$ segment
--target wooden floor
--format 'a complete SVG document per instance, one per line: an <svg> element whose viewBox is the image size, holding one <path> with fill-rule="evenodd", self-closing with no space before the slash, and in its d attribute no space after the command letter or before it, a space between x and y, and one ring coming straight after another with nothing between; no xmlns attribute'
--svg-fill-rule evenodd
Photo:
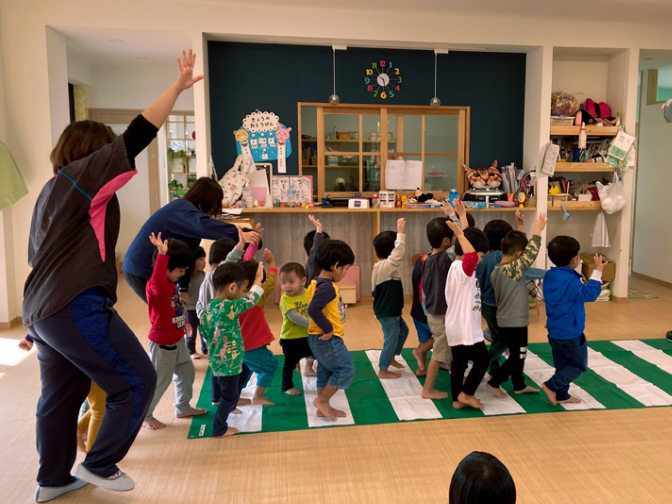
<svg viewBox="0 0 672 504"><path fill-rule="evenodd" d="M596 411L421 422L374 426L334 428L237 436L224 440L187 440L188 421L172 417L172 387L157 409L156 416L169 425L157 433L143 430L121 467L137 482L135 491L124 494L112 493L90 486L54 501L65 503L199 503L364 503L407 502L446 503L450 477L459 460L474 449L494 453L508 466L516 482L520 503L669 503L672 495L672 408L658 408L618 411ZM31 503L38 463L34 434L34 412L39 393L38 361L34 352L16 365L0 365L0 503ZM672 326L672 290L634 279L631 286L659 298L632 300L629 304L597 303L587 306L588 339L662 338ZM348 309L347 346L352 350L382 347L382 333L367 302ZM118 310L143 342L149 326L145 307L122 282ZM531 341L545 341L543 306L539 317L532 309ZM267 310L271 328L278 335L281 317L275 304ZM23 337L22 328L0 331L0 341ZM198 360L195 395L199 392L207 362ZM417 342L413 331L407 345L414 346Z"/></svg>

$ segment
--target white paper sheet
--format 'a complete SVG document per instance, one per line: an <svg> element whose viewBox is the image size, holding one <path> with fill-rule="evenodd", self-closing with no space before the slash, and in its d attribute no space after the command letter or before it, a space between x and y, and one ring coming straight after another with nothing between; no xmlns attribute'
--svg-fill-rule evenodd
<svg viewBox="0 0 672 504"><path fill-rule="evenodd" d="M387 160L385 176L387 189L412 190L422 187L423 171L423 165L421 160Z"/></svg>
<svg viewBox="0 0 672 504"><path fill-rule="evenodd" d="M390 368L390 370L401 373L401 377L396 379L381 379L380 382L399 420L434 419L443 418L432 400L424 399L420 396L423 388L414 372L409 368L405 360L397 355L396 360L406 366L402 369ZM376 374L380 371L378 364L381 350L368 350L366 353Z"/></svg>
<svg viewBox="0 0 672 504"><path fill-rule="evenodd" d="M336 393L331 399L330 404L335 408L346 412L346 416L334 419L325 417L318 417L316 408L312 403L317 396L316 377L305 375L306 360L302 358L301 365L301 372L308 422L309 428L320 427L354 425L354 421L346 395L344 390L340 389Z"/></svg>
<svg viewBox="0 0 672 504"><path fill-rule="evenodd" d="M230 414L227 420L228 425L236 428L241 432L260 432L262 429L262 419L263 405L247 405L239 408L242 414ZM253 373L247 385L241 393L241 397L251 399L255 392L257 381L257 374Z"/></svg>

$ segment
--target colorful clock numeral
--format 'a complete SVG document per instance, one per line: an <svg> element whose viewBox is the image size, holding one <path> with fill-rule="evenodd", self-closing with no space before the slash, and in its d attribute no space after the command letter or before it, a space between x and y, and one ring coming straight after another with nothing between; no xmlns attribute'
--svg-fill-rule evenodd
<svg viewBox="0 0 672 504"><path fill-rule="evenodd" d="M394 88L396 91L400 91L400 86L398 85Z"/></svg>
<svg viewBox="0 0 672 504"><path fill-rule="evenodd" d="M393 98L395 96L393 91L391 90L390 89L389 96L391 98Z"/></svg>
<svg viewBox="0 0 672 504"><path fill-rule="evenodd" d="M365 77L364 81L366 85L367 84L370 84L371 81L369 77Z"/></svg>
<svg viewBox="0 0 672 504"><path fill-rule="evenodd" d="M400 75L400 71L399 68L395 68L394 71L395 71L395 75Z"/></svg>
<svg viewBox="0 0 672 504"><path fill-rule="evenodd" d="M367 87L367 91L369 92L373 91L373 85L369 84Z"/></svg>
<svg viewBox="0 0 672 504"><path fill-rule="evenodd" d="M381 99L383 99L383 100L387 98L387 95L384 90L380 95Z"/></svg>
<svg viewBox="0 0 672 504"><path fill-rule="evenodd" d="M377 88L374 92L373 97L377 97L378 93L378 89Z"/></svg>
<svg viewBox="0 0 672 504"><path fill-rule="evenodd" d="M368 76L372 76L373 74L373 69L366 69L366 75Z"/></svg>
<svg viewBox="0 0 672 504"><path fill-rule="evenodd" d="M402 78L400 75L398 78L398 83L401 84L402 82Z"/></svg>
<svg viewBox="0 0 672 504"><path fill-rule="evenodd" d="M386 61L384 60L380 60L380 65L381 67L385 67L386 65Z"/></svg>
<svg viewBox="0 0 672 504"><path fill-rule="evenodd" d="M390 60L381 59L377 61L372 62L370 68L365 69L364 83L368 92L372 93L374 98L378 97L383 100L394 97L401 90L400 85L402 82L401 71L399 67L395 67L394 63ZM393 79L396 79L396 86L393 82Z"/></svg>
<svg viewBox="0 0 672 504"><path fill-rule="evenodd" d="M375 62L373 62L371 68L373 69L371 70L376 69L377 69L377 63Z"/></svg>

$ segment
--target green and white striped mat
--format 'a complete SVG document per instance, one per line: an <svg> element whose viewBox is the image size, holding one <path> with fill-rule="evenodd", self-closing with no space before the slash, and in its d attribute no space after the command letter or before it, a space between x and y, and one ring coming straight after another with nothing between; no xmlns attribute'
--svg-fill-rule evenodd
<svg viewBox="0 0 672 504"><path fill-rule="evenodd" d="M294 374L295 387L305 390L303 395L289 396L280 391L281 377L279 368L271 387L267 391L267 396L276 406L242 406L243 415L230 415L229 423L244 433L285 431L337 426L382 424L434 419L467 418L513 414L542 413L570 410L605 409L628 409L672 405L672 342L662 339L651 340L603 341L589 342L589 369L572 387L571 393L584 401L579 404L553 405L549 403L544 393L529 395L513 395L510 382L503 386L510 393L506 399L496 399L481 385L476 395L485 404L482 410L465 409L453 410L451 399L436 401L422 399L419 395L425 380L415 376L416 362L409 348L401 353L406 365L400 379L382 380L377 378L379 350L357 351L351 352L355 365L355 376L348 390L338 392L332 401L334 406L347 412L347 418L332 419L318 418L312 401L316 396L315 378ZM547 343L529 344L525 370L529 383L539 386L553 374L551 349ZM208 370L197 406L208 409L208 414L193 418L188 438L211 438L215 407L210 403L210 376ZM436 386L443 390L450 391L450 373L441 370ZM250 397L255 383L254 374L242 397ZM284 358L277 355L281 369Z"/></svg>

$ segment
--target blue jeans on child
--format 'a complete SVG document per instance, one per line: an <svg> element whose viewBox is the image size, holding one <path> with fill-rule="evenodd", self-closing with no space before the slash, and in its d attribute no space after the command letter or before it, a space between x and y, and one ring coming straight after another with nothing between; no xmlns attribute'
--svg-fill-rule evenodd
<svg viewBox="0 0 672 504"><path fill-rule="evenodd" d="M228 429L228 425L227 421L228 417L236 407L244 384L249 379L250 371L243 363L241 374L230 376L212 376L217 383L220 393L219 403L216 410L213 425L213 437L223 436Z"/></svg>
<svg viewBox="0 0 672 504"><path fill-rule="evenodd" d="M267 387L271 386L272 381L278 366L278 361L267 346L264 346L245 352L244 358L244 362L249 368L251 372L257 373L257 386ZM244 386L246 385L248 380L245 380Z"/></svg>
<svg viewBox="0 0 672 504"><path fill-rule="evenodd" d="M400 355L409 333L409 328L401 316L394 317L382 317L378 319L382 327L384 338L383 348L380 354L379 363L380 370L387 370L392 360L395 355Z"/></svg>
<svg viewBox="0 0 672 504"><path fill-rule="evenodd" d="M317 389L324 389L328 384L335 388L346 389L351 382L354 375L354 364L352 358L341 337L333 336L327 342L319 339L320 335L314 335L310 334L308 337L308 342L312 352L318 362L317 375Z"/></svg>
<svg viewBox="0 0 672 504"><path fill-rule="evenodd" d="M423 322L413 318L413 320L416 330L418 338L419 343L424 343L428 341L432 336L431 331L427 322Z"/></svg>
<svg viewBox="0 0 672 504"><path fill-rule="evenodd" d="M561 340L548 337L551 346L554 364L556 369L555 373L545 384L550 390L556 393L556 400L561 401L569 399L570 395L568 392L570 384L582 375L587 369L588 358L587 355L587 347L585 335L582 334L579 338L568 340Z"/></svg>

